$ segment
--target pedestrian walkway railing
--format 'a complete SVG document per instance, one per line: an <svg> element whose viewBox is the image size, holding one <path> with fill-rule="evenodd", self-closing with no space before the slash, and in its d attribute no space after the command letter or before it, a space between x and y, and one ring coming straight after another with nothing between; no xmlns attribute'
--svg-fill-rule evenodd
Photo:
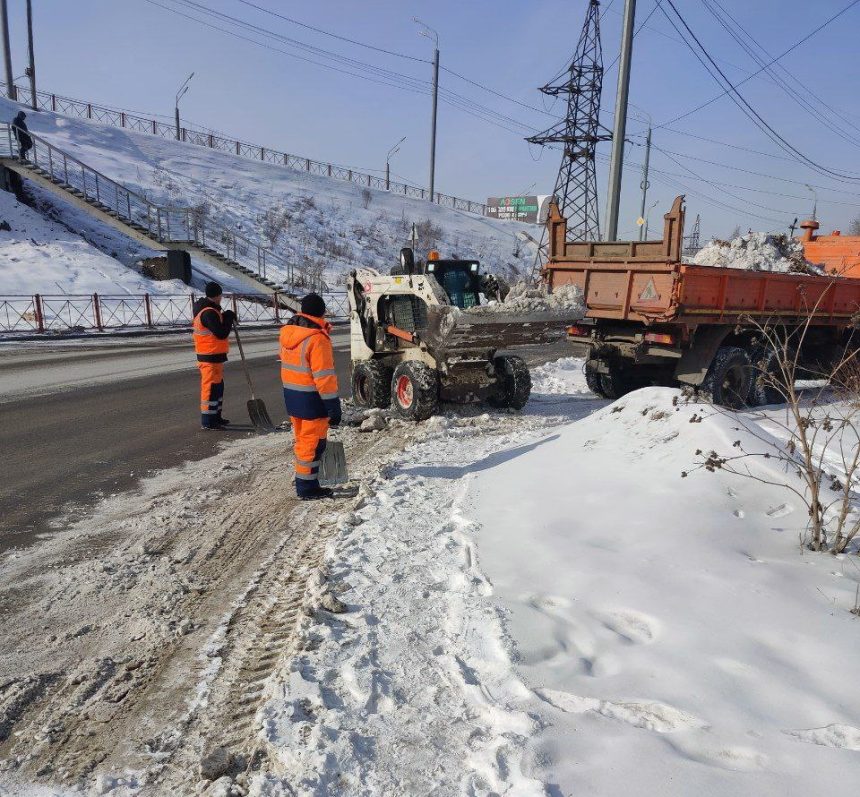
<svg viewBox="0 0 860 797"><path fill-rule="evenodd" d="M200 129L186 126L179 128L178 138L185 142L259 161L336 179L345 180L355 184L425 200L430 200L429 191L419 187L366 173L343 166L290 154L278 150L225 137ZM90 119L103 123L169 139L177 139L176 125L127 112L46 92L36 91L36 108L71 116ZM434 191L433 202L439 205L486 216L486 204L444 194ZM13 86L17 102L33 107L31 89L24 86ZM0 81L4 94L6 84Z"/></svg>
<svg viewBox="0 0 860 797"><path fill-rule="evenodd" d="M141 194L127 188L35 134L28 133L34 145L27 154L30 164L46 176L50 181L166 246L193 246L247 269L263 279L295 288L322 290L324 286L320 276L311 275L264 247L216 223L194 208L161 205L154 203ZM0 124L0 157L17 157L18 145L11 124Z"/></svg>
<svg viewBox="0 0 860 797"><path fill-rule="evenodd" d="M199 294L96 294L85 295L64 295L0 296L0 333L32 334L40 333L99 332L115 330L136 330L190 327L193 317L193 305ZM276 293L270 296L226 294L221 305L234 310L241 324L269 325L282 323L293 314L282 305L285 294ZM324 293L328 315L332 320L340 321L348 318L349 312L345 293Z"/></svg>

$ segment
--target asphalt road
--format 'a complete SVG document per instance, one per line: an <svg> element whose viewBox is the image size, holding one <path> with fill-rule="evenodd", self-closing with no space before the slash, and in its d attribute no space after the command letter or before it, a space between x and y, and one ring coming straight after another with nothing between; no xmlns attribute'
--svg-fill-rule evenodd
<svg viewBox="0 0 860 797"><path fill-rule="evenodd" d="M237 434L251 434L245 403L249 396L234 343L226 369L224 415L236 424L223 434L199 430L199 376L187 335L179 337L62 345L55 344L0 348L0 448L4 475L0 481L0 551L32 542L39 534L51 531L50 519L61 513L84 511L100 497L132 488L148 472L211 456L221 441ZM277 425L285 416L277 359L277 330L248 332L242 337L256 390ZM334 332L336 366L343 395L349 390L348 338L345 332Z"/></svg>

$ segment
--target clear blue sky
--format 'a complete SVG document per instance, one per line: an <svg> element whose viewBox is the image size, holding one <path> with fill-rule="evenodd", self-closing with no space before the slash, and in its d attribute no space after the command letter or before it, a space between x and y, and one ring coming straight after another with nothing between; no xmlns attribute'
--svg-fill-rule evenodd
<svg viewBox="0 0 860 797"><path fill-rule="evenodd" d="M332 38L262 12L235 0L34 0L38 85L42 89L134 110L171 116L176 89L191 70L197 73L181 106L184 119L254 142L302 155L365 169L383 169L387 150L403 135L408 138L392 161L393 171L420 185L427 184L430 98L423 93L431 76L430 64L389 55ZM585 13L586 0L432 0L254 0L254 4L342 36L430 61L432 42L419 36L415 15L439 32L442 65L549 114L516 105L442 72L441 87L460 96L472 112L478 105L512 118L500 128L446 101L440 102L436 189L474 199L523 191L551 192L560 154L528 146L522 136L553 124L554 107L535 89L559 71L573 53ZM689 214L701 213L703 233L727 236L733 228L780 229L811 212L814 187L824 228L843 227L860 212L860 181L840 181L790 159L743 115L726 96L683 120L654 132L655 149L649 203L660 201L650 220L659 229L659 215L677 193L687 192ZM860 3L780 61L791 73L780 73L801 103L796 103L763 72L739 89L766 121L806 156L832 170L860 174L858 90ZM650 17L635 40L630 100L659 125L722 93L651 0L638 0L637 24ZM847 4L850 0L718 0L767 53L778 55ZM705 8L716 0L675 0L677 7L731 80L738 82L759 68ZM265 35L267 31L387 70L374 76L383 83L410 81L415 91L374 82L301 60L296 55L347 70L353 67ZM603 0L602 38L607 69L617 56L623 0ZM620 232L633 237L639 204L639 169L625 169ZM24 0L9 0L15 75L22 75L26 60ZM643 114L629 121L627 161L642 163ZM270 50L178 15L165 6L276 48ZM613 108L617 72L608 68L602 97L604 109ZM213 9L262 28L252 32L211 16ZM816 90L826 106L813 106L797 79ZM600 162L601 213L605 203L606 172ZM683 132L754 150L732 149ZM603 123L611 127L612 116L604 111Z"/></svg>

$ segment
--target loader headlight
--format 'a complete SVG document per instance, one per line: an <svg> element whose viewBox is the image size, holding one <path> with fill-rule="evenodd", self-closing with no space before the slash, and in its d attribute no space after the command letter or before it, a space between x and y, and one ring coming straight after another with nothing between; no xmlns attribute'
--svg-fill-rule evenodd
<svg viewBox="0 0 860 797"><path fill-rule="evenodd" d="M433 273L435 270L435 263L431 262L429 262L426 267L426 271L429 273Z"/></svg>
<svg viewBox="0 0 860 797"><path fill-rule="evenodd" d="M470 267L471 272L476 273L477 273L479 266L477 263L472 263Z"/></svg>

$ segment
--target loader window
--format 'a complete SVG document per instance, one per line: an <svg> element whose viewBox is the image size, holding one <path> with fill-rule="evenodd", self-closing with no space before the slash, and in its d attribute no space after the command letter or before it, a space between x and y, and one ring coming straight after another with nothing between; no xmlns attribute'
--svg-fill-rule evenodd
<svg viewBox="0 0 860 797"><path fill-rule="evenodd" d="M478 305L479 278L477 272L477 268L472 269L473 261L455 261L451 262L437 261L433 275L447 295L452 305L465 309Z"/></svg>

